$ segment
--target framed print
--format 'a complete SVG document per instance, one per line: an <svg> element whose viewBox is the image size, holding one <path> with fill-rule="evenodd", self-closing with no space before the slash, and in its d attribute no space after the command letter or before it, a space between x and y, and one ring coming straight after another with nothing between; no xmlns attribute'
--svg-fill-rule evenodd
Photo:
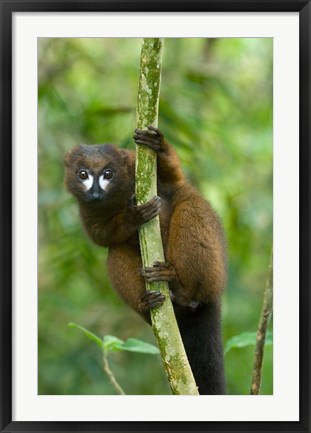
<svg viewBox="0 0 311 433"><path fill-rule="evenodd" d="M1 431L310 431L309 289L310 197L310 1L291 1L113 2L1 1L2 62L1 101L1 322ZM189 380L180 373L185 363L170 371L175 352L162 328L154 334L150 325L150 311L160 311L167 302L173 307L196 387L177 388ZM157 190L145 204L134 185L140 159L134 157L135 142L138 148L151 149L157 153L157 167L143 178L147 183L158 174ZM138 235L142 224L152 222L159 214L165 259L157 250L153 260L140 259ZM141 102L145 96L148 104L155 93L155 113L150 123ZM152 41L152 50L158 45L159 60L154 63L154 53L140 51ZM166 296L156 290L159 279L168 283ZM154 330L157 313L151 313ZM145 283L155 290L145 292Z"/></svg>

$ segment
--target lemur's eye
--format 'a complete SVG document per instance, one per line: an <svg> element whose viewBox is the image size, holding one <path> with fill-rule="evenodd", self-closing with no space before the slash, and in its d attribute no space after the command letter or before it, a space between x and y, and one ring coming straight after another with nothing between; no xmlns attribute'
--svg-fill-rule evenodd
<svg viewBox="0 0 311 433"><path fill-rule="evenodd" d="M80 170L78 174L78 177L82 180L84 180L88 179L89 175L88 177L88 173L84 170Z"/></svg>
<svg viewBox="0 0 311 433"><path fill-rule="evenodd" d="M113 173L111 169L108 169L104 171L103 176L105 179L111 179L113 175Z"/></svg>

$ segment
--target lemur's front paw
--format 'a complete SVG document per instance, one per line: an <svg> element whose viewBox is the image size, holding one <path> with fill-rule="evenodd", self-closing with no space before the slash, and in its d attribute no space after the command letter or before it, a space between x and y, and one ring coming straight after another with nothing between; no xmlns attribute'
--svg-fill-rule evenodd
<svg viewBox="0 0 311 433"><path fill-rule="evenodd" d="M163 135L158 129L151 125L148 125L147 130L142 130L137 128L136 127L135 132L133 137L136 144L140 144L145 145L149 147L156 152L160 152L164 151L164 137Z"/></svg>
<svg viewBox="0 0 311 433"><path fill-rule="evenodd" d="M161 209L162 200L159 196L155 196L151 199L145 203L141 205L136 205L135 194L130 199L130 208L134 214L134 217L137 224L140 225L150 220L155 217L160 213Z"/></svg>
<svg viewBox="0 0 311 433"><path fill-rule="evenodd" d="M141 299L140 306L143 311L149 310L151 308L157 307L162 305L165 299L165 297L161 292L148 290L144 294Z"/></svg>
<svg viewBox="0 0 311 433"><path fill-rule="evenodd" d="M174 267L170 264L166 262L161 262L155 261L151 267L147 267L143 269L141 273L147 282L163 281L170 282L175 280L176 278L176 273Z"/></svg>

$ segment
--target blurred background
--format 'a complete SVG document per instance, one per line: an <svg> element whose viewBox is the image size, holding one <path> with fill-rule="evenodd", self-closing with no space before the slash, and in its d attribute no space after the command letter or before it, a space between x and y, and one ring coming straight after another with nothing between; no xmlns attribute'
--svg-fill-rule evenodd
<svg viewBox="0 0 311 433"><path fill-rule="evenodd" d="M101 352L78 331L68 327L68 322L75 322L102 336L109 334L125 340L131 336L156 345L151 328L117 297L108 281L106 267L106 250L92 244L83 231L74 199L65 191L63 184L63 154L78 143L115 143L125 148L134 148L132 137L136 119L135 111L142 39L50 38L38 40L38 54L39 216L39 394L116 394L103 371ZM159 128L175 147L187 176L219 213L225 228L228 245L228 284L223 300L223 343L237 334L256 331L268 269L272 244L272 85L273 46L272 39L247 38L240 39L165 39L159 118ZM160 356L119 352L110 357L111 368L127 394L170 394ZM228 394L249 394L252 374L254 346L234 348L225 355ZM273 394L272 346L267 346L264 361L262 394Z"/></svg>

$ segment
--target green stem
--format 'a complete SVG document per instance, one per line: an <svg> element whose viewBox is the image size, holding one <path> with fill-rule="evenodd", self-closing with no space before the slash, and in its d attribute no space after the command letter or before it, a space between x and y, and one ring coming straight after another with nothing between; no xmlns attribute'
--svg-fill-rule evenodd
<svg viewBox="0 0 311 433"><path fill-rule="evenodd" d="M108 360L108 358L105 352L103 352L103 368L109 379L111 383L117 392L117 393L121 395L125 395L125 393L122 388L117 381L113 373L110 368Z"/></svg>
<svg viewBox="0 0 311 433"><path fill-rule="evenodd" d="M161 307L151 309L152 327L158 343L165 370L167 374L173 395L198 395L197 387L190 367L187 358L179 331L170 297L168 284L164 282L156 282L146 285L147 290L157 290L165 295L165 301ZM145 38L142 45L137 110L137 128L144 129L150 124L157 127L158 121L158 113L163 43L163 38ZM136 145L136 196L138 204L144 203L157 194L157 177L156 154L150 149L145 146ZM165 261L160 230L159 218L156 217L139 228L139 236L143 267L151 266L154 261Z"/></svg>

